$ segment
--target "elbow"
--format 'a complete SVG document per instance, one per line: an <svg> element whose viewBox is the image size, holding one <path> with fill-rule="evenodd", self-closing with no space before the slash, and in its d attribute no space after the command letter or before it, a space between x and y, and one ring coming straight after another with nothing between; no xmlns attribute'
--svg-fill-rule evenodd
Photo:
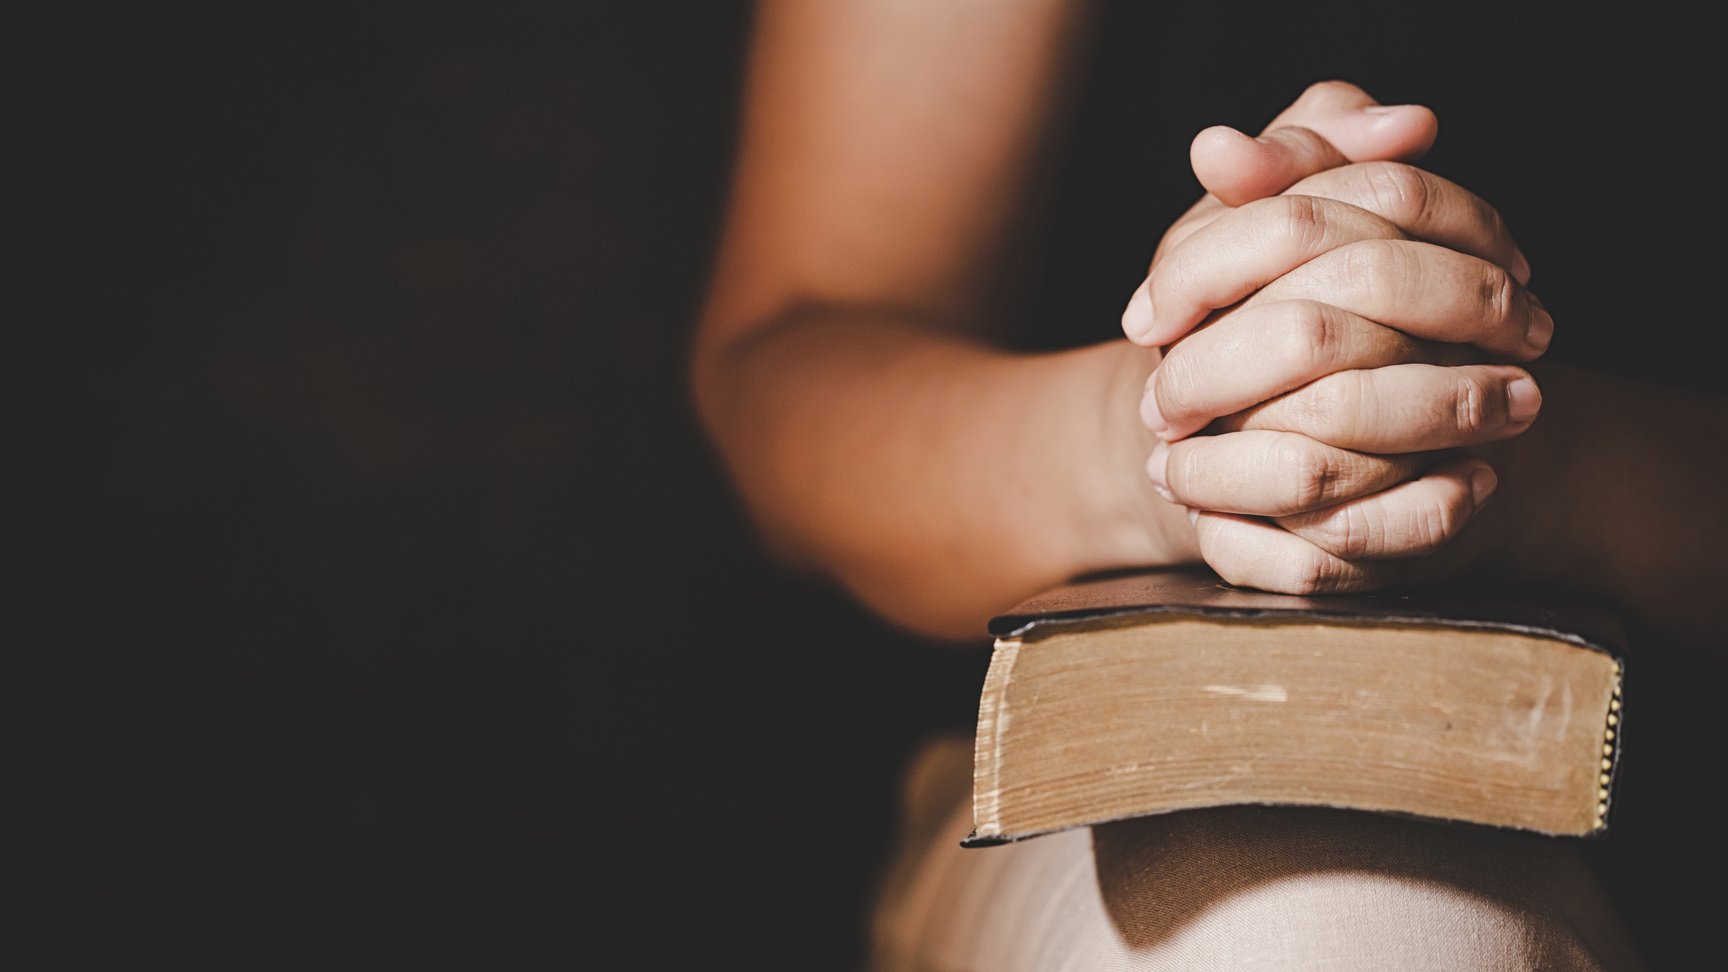
<svg viewBox="0 0 1728 972"><path fill-rule="evenodd" d="M787 488L787 479L797 474L779 440L784 437L773 415L780 410L767 400L772 390L763 386L751 361L761 328L746 322L707 317L700 322L684 367L684 388L689 409L762 548L782 564L801 571L820 571L821 559L800 523L800 490Z"/></svg>
<svg viewBox="0 0 1728 972"><path fill-rule="evenodd" d="M955 566L978 552L952 549L958 538L917 526L874 476L861 474L857 455L875 446L880 430L874 422L836 422L836 415L869 413L844 395L866 361L874 378L903 342L882 340L882 331L853 327L855 314L820 304L801 304L750 322L705 320L687 362L686 382L690 403L763 548L787 567L823 576L847 590L853 598L892 625L928 641L977 643L996 604L982 602L976 576ZM847 326L848 342L836 342L836 325ZM833 350L843 343L848 353L836 356Z"/></svg>

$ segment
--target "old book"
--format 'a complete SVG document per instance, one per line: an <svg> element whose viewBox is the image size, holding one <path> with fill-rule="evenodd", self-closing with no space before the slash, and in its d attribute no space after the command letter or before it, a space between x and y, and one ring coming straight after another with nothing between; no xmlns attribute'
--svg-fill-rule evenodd
<svg viewBox="0 0 1728 972"><path fill-rule="evenodd" d="M999 843L1118 818L1224 804L1325 805L1500 826L1557 835L1593 835L1607 829L1621 730L1623 629L1613 611L1586 599L1549 592L1448 591L1443 593L1294 597L1233 588L1202 569L1176 569L1116 576L1076 583L1034 598L990 623L997 640L982 695L975 744L973 832L967 845Z"/></svg>

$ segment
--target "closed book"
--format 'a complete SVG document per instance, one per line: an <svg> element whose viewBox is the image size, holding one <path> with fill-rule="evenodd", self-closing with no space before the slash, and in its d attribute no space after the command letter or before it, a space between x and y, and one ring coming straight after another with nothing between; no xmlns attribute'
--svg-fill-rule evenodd
<svg viewBox="0 0 1728 972"><path fill-rule="evenodd" d="M1597 835L1607 828L1622 731L1624 629L1613 609L1584 595L1544 589L1456 588L1422 592L1298 597L1234 588L1202 568L1179 568L1091 578L1037 596L990 622L996 642L980 701L975 747L973 847L1127 817L1228 804L1309 805L1351 808L1563 835Z"/></svg>

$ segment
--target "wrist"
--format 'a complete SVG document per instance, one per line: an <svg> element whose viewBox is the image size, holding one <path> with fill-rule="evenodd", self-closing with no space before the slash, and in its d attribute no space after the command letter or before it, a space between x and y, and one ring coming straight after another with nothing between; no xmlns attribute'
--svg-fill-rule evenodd
<svg viewBox="0 0 1728 972"><path fill-rule="evenodd" d="M1087 512L1088 522L1081 535L1092 539L1085 556L1088 570L1125 566L1162 565L1199 560L1198 546L1185 508L1158 495L1145 471L1145 463L1158 439L1140 420L1140 404L1148 377L1159 361L1159 353L1124 341L1113 341L1087 350L1097 356L1100 375L1096 385L1104 394L1087 396L1099 413L1085 424L1098 432L1089 453L1095 461L1079 506Z"/></svg>

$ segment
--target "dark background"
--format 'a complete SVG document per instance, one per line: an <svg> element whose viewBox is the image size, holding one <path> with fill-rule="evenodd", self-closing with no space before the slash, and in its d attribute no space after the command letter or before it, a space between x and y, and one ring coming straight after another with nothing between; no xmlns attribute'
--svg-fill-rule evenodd
<svg viewBox="0 0 1728 972"><path fill-rule="evenodd" d="M29 28L27 266L19 281L45 298L18 363L44 380L12 422L36 473L13 485L31 547L24 598L46 620L29 649L70 666L35 747L50 763L54 893L67 965L150 954L223 967L671 967L701 958L761 968L846 968L860 947L864 901L891 834L899 766L925 731L970 725L988 647L946 652L896 636L818 584L786 576L761 555L688 411L682 364L727 178L747 5L529 4L475 7L369 4L92 9Z"/></svg>
<svg viewBox="0 0 1728 972"><path fill-rule="evenodd" d="M764 559L689 413L682 371L729 168L748 4L508 4L466 10L395 4L37 10L20 22L16 286L7 549L20 563L18 660L50 663L53 681L17 678L50 872L41 889L64 966L160 955L200 968L669 967L708 961L762 968L847 968L861 949L863 909L892 832L898 770L921 737L970 725L986 652L921 645L871 620L821 583L793 577ZM1218 120L1253 129L1310 81L1337 75L1440 110L1443 136L1430 165L1496 201L1532 258L1543 299L1563 322L1554 357L1720 390L1720 318L1705 289L1670 283L1716 278L1722 247L1670 245L1723 214L1710 34L1600 3L1567 21L1527 5L1454 5L1449 16L1344 0L1282 9L1249 34L1237 9L1117 3L1107 13L1028 284L1023 341L1056 347L1110 336L1157 233L1196 193L1184 159L1191 133ZM1719 763L1713 680L1649 644L1631 665L1628 695L1667 685L1668 701L1631 710L1615 840L1592 851L1652 957L1685 957L1720 896L1665 893L1687 881L1716 882L1727 859L1711 802L1642 785ZM1633 202L1597 202L1604 186L1636 192Z"/></svg>

